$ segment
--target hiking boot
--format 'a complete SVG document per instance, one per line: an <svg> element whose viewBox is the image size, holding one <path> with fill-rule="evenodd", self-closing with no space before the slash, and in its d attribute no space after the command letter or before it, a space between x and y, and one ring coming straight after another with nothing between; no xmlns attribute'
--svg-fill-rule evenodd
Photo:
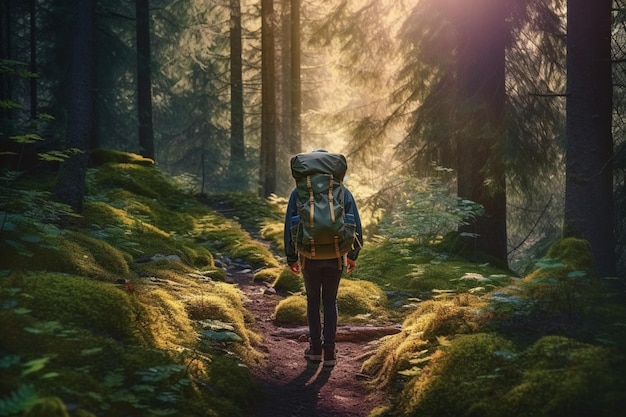
<svg viewBox="0 0 626 417"><path fill-rule="evenodd" d="M325 345L323 346L324 358L323 366L328 367L332 367L336 365L336 355L337 351L334 344L330 345Z"/></svg>
<svg viewBox="0 0 626 417"><path fill-rule="evenodd" d="M305 350L304 355L305 359L306 359L311 362L320 362L322 359L322 347L320 342L316 343L314 342L310 342L310 347Z"/></svg>

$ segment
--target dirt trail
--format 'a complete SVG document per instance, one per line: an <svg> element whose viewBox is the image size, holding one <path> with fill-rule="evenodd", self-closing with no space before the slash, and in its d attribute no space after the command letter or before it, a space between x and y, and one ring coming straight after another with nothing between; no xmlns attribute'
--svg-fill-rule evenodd
<svg viewBox="0 0 626 417"><path fill-rule="evenodd" d="M365 386L360 371L361 365L368 352L367 338L372 338L372 332L360 332L356 329L339 324L337 339L337 363L335 367L308 365L303 356L307 343L298 341L298 336L307 332L306 328L287 328L275 326L271 318L277 303L283 298L279 295L265 295L266 284L253 282L251 275L236 274L232 279L246 295L249 300L246 306L256 319L252 329L262 337L261 345L257 347L265 356L264 362L251 371L263 389L265 396L253 417L367 417L372 410L383 403L385 397L379 392L371 392Z"/></svg>

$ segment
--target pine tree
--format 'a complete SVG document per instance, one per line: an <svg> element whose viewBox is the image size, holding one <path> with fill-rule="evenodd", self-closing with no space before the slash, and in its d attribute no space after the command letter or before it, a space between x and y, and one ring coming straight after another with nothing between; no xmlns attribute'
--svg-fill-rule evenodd
<svg viewBox="0 0 626 417"><path fill-rule="evenodd" d="M568 0L567 42L568 50L567 69L568 73L567 88L566 157L565 232L567 236L581 237L589 241L594 258L595 270L600 276L613 276L615 272L615 247L613 181L613 142L611 130L612 118L611 37L611 18L612 2L608 0L597 1L592 4L583 0Z"/></svg>

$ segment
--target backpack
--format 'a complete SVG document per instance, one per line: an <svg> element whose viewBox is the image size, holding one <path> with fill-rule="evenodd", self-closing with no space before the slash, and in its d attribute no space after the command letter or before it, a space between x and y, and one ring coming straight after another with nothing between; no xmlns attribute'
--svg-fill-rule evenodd
<svg viewBox="0 0 626 417"><path fill-rule="evenodd" d="M356 232L356 227L354 215L345 213L344 204L345 189L342 182L347 169L346 158L340 154L324 152L301 153L291 158L291 171L296 183L297 201L297 215L291 218L291 235L297 252L306 258L315 259L333 259L338 258L341 266L341 258L353 248Z"/></svg>

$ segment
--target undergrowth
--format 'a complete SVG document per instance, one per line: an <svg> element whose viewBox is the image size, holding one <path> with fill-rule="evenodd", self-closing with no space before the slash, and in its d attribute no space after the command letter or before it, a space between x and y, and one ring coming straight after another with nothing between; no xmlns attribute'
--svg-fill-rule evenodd
<svg viewBox="0 0 626 417"><path fill-rule="evenodd" d="M100 150L94 160L100 164L88 170L85 210L77 216L66 206L52 202L50 181L4 171L0 204L0 358L0 416L35 415L169 415L188 416L211 415L246 415L258 398L258 390L247 369L261 358L254 346L260 338L248 329L253 319L246 310L242 294L231 285L222 282L226 271L215 266L214 257L228 253L257 268L278 266L274 256L235 221L215 211L174 186L152 163L120 153L110 154Z"/></svg>

